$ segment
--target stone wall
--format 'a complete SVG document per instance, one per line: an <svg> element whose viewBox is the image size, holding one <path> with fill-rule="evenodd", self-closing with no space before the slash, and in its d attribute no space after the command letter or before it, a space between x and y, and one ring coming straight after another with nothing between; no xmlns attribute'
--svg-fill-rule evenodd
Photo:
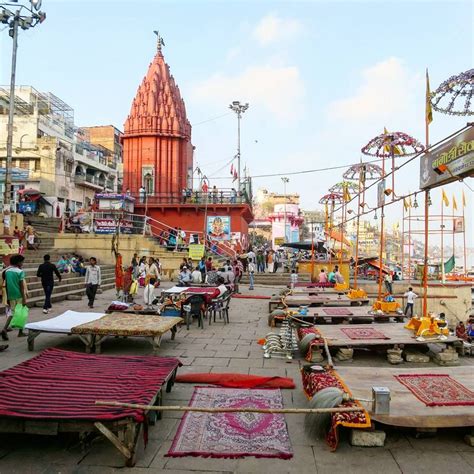
<svg viewBox="0 0 474 474"><path fill-rule="evenodd" d="M176 276L183 257L187 257L187 252L169 252L156 245L152 240L136 235L120 235L119 240L119 251L123 258L124 265L131 261L134 253L136 253L140 256L152 256L160 259L163 270L163 276L168 279ZM81 254L84 258L88 258L92 256L96 257L101 264L114 264L115 260L112 251L112 235L80 234L61 234L54 237L54 247L58 250L73 251Z"/></svg>

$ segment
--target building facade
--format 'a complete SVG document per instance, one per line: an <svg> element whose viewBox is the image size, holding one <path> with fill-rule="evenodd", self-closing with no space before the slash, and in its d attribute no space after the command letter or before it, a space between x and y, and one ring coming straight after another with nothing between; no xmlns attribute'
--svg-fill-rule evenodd
<svg viewBox="0 0 474 474"><path fill-rule="evenodd" d="M13 202L19 202L22 189L38 190L41 195L38 209L52 217L61 217L66 210L73 212L90 206L97 191L117 191L121 155L101 145L95 145L89 141L87 135L74 125L74 109L51 93L40 92L30 86L18 86L15 91L15 112L13 142ZM9 89L4 87L0 89L0 152L0 201L3 205L6 159L6 143L9 103Z"/></svg>

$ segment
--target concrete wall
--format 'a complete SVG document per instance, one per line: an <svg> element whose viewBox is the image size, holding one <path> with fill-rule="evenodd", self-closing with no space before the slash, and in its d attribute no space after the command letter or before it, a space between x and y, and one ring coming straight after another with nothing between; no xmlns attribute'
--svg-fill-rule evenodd
<svg viewBox="0 0 474 474"><path fill-rule="evenodd" d="M187 252L168 252L154 244L154 242L141 236L133 235L120 235L119 240L119 252L122 254L124 266L130 263L134 253L136 253L140 256L152 256L160 259L163 269L163 276L167 278L175 277L179 271L179 266L182 261L183 257L187 257ZM97 258L100 264L114 264L115 260L112 251L112 235L78 234L62 234L54 237L54 246L56 250L73 251L79 253L85 258L93 256Z"/></svg>
<svg viewBox="0 0 474 474"><path fill-rule="evenodd" d="M448 320L451 327L454 327L459 320L466 321L471 312L471 304L472 297L470 284L454 283L445 284L430 282L428 289L428 311L433 312L438 314L444 312ZM399 282L397 281L393 283L393 291L396 300L404 307L407 299L402 296L407 290L410 285L419 297L415 300L414 313L420 315L422 311L423 289L418 281L410 283L407 281ZM357 285L366 291L369 296L378 294L378 282L359 280ZM385 287L383 287L383 293L385 293Z"/></svg>

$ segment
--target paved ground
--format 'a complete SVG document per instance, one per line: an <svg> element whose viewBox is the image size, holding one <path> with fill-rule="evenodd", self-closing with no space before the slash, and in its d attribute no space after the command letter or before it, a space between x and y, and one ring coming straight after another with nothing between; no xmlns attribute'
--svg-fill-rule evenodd
<svg viewBox="0 0 474 474"><path fill-rule="evenodd" d="M75 437L20 436L0 435L0 473L96 473L105 474L119 470L146 474L162 471L172 473L198 472L279 473L332 473L336 472L363 473L419 473L474 472L474 450L462 442L464 432L460 430L445 430L432 439L416 439L413 432L389 430L385 448L355 448L348 445L346 433L342 433L341 443L336 453L331 453L324 441L310 438L304 433L302 416L288 415L287 421L295 455L290 461L249 458L238 460L192 458L170 458L164 457L175 435L181 413L169 413L155 426L150 428L150 439L147 448L140 453L137 465L134 469L123 469L123 459L107 440L98 439L89 451L82 451ZM268 332L267 319L268 300L232 300L230 317L232 324L224 326L221 322L201 330L195 326L188 332L185 328L179 329L175 342L165 337L159 355L179 357L185 366L179 372L233 372L294 377L299 387L295 390L283 390L285 406L304 407L308 403L301 389L298 360L288 363L281 359L263 360L261 347L255 342ZM30 358L40 350L53 346L83 352L83 345L76 337L41 335L36 339L35 353L27 352L26 341L11 333L10 350L0 354L0 370ZM139 339L109 339L103 345L103 352L107 354L151 354L151 344ZM193 388L189 384L176 384L170 394L166 394L165 404L188 404ZM51 316L58 315L67 309L86 310L84 300L57 304ZM352 365L374 365L387 364L381 356L358 357ZM113 292L109 291L98 297L97 308L105 308L113 297ZM44 319L40 309L32 309L31 320ZM272 290L257 287L254 294L270 294ZM472 364L472 359L463 362Z"/></svg>

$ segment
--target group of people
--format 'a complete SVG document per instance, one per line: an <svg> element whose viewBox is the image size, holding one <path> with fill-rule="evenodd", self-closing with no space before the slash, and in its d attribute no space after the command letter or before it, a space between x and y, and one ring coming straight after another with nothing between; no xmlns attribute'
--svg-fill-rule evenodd
<svg viewBox="0 0 474 474"><path fill-rule="evenodd" d="M244 272L244 267L241 259L227 260L222 266L216 267L212 257L202 257L195 266L192 258L184 258L180 266L180 272L178 278L178 286L187 286L191 284L201 284L205 283L211 285L219 285L223 284L231 287L233 291L238 292L238 286Z"/></svg>
<svg viewBox="0 0 474 474"><path fill-rule="evenodd" d="M59 272L62 273L77 273L81 276L84 276L86 272L86 268L84 258L80 254L74 253L72 254L68 254L61 256L56 265Z"/></svg>
<svg viewBox="0 0 474 474"><path fill-rule="evenodd" d="M40 243L39 235L33 225L31 221L27 221L27 224L22 231L18 226L15 226L13 234L15 238L19 239L19 254L23 255L25 249L34 250L38 250Z"/></svg>
<svg viewBox="0 0 474 474"><path fill-rule="evenodd" d="M344 284L345 282L344 278L339 269L339 265L335 265L332 271L328 273L327 273L323 267L320 271L318 282L322 284Z"/></svg>

